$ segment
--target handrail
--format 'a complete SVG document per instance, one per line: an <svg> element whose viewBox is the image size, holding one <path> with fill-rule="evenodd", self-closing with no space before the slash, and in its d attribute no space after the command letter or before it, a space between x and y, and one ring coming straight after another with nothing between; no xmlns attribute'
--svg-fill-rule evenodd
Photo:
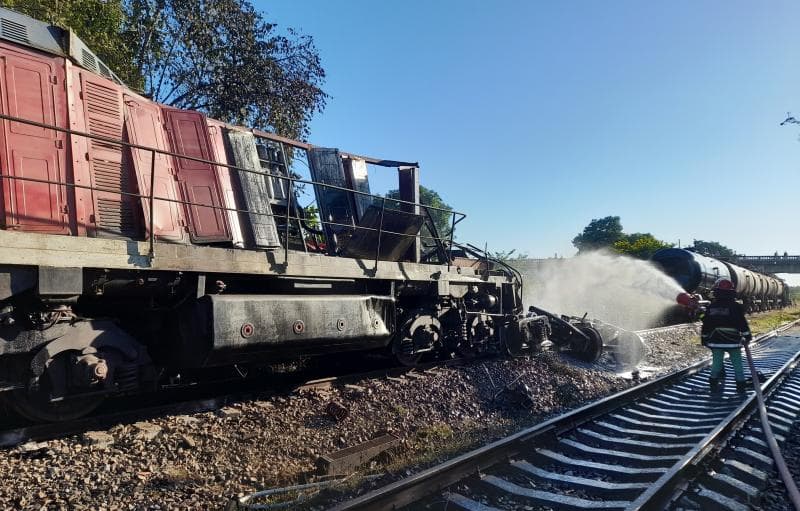
<svg viewBox="0 0 800 511"><path fill-rule="evenodd" d="M307 184L335 190L343 191L382 200L381 218L385 209L386 197L335 185L285 175L245 168L229 164L181 154L174 152L71 129L0 113L0 120L20 123L99 141L132 149L150 151L151 160L149 193L145 195L137 193L63 181L50 180L19 176L1 175L3 179L16 180L63 186L75 189L84 189L149 200L149 258L151 262L155 256L154 249L154 201L158 200L190 206L273 217L281 217L286 221L285 258L288 265L289 223L301 221L300 216L291 215L291 197L285 215L199 203L166 197L154 196L155 158L156 153L237 171L289 181L288 190L293 193L295 183ZM452 243L453 229L449 232L448 239L437 236L429 236L384 230L382 224L377 228L340 223L320 218L320 224L378 232L378 251L376 255L376 269L379 256L380 236L385 233L400 236ZM411 205L452 215L452 227L467 216L457 211L400 199L390 198L393 203ZM389 162L369 158L374 163L395 163L406 165L401 162ZM280 143L288 143L284 137L270 137ZM261 136L269 134L254 130L256 135Z"/></svg>
<svg viewBox="0 0 800 511"><path fill-rule="evenodd" d="M313 181L280 174L276 174L205 159L132 143L103 136L56 126L0 113L0 120L5 120L27 124L45 129L49 129L67 134L80 136L120 146L154 152L160 154L176 157L186 160L222 167L242 172L277 178L284 180L289 180L305 184L318 185L337 190L350 192L374 198L383 198L380 196L357 190L330 184ZM450 209L424 205L418 203L392 198L392 201L403 204L422 206L439 211L458 214L466 217L466 214ZM206 205L194 204L200 206Z"/></svg>

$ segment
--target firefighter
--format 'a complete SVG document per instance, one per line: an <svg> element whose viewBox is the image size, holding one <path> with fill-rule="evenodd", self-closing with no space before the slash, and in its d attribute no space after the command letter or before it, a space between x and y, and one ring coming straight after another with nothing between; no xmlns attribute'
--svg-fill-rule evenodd
<svg viewBox="0 0 800 511"><path fill-rule="evenodd" d="M712 364L709 382L712 392L720 390L721 376L724 376L723 361L725 352L727 352L734 370L737 392L745 392L747 388L742 362L741 347L748 344L752 338L748 323L745 317L743 306L735 301L736 291L732 281L726 278L720 278L715 282L713 290L713 299L707 308L703 318L701 334L702 344L712 350Z"/></svg>

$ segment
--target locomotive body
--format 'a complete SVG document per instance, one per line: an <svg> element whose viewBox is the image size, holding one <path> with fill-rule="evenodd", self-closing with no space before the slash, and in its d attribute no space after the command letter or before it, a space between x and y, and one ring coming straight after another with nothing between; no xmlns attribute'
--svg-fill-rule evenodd
<svg viewBox="0 0 800 511"><path fill-rule="evenodd" d="M106 396L146 391L193 371L223 367L244 375L247 368L289 359L352 350L383 349L407 365L426 355L493 353L525 354L540 345L551 331L545 315L523 315L520 274L500 262L453 241L453 229L465 215L420 204L418 164L363 157L209 119L199 112L183 111L152 102L126 87L73 33L0 8L0 171L3 205L0 235L0 395L20 414L37 421L63 420L89 413ZM399 200L369 194L369 172L382 166L397 169ZM299 191L313 192L321 218L311 218L299 203ZM567 325L556 345L589 338ZM448 215L449 232L438 232L435 215ZM306 167L311 178L299 177Z"/></svg>
<svg viewBox="0 0 800 511"><path fill-rule="evenodd" d="M784 281L773 275L768 275L744 268L734 264L698 254L684 249L668 248L657 251L651 259L673 278L689 293L697 293L705 298L709 297L715 281L720 278L730 279L736 288L737 296L743 303L748 313L783 307L789 303L788 288Z"/></svg>

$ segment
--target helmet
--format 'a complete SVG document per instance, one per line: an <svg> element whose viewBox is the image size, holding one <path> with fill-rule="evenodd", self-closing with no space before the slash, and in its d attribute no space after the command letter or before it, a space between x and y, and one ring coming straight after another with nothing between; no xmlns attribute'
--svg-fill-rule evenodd
<svg viewBox="0 0 800 511"><path fill-rule="evenodd" d="M726 278L720 278L714 283L713 290L716 291L735 291L734 285L732 281Z"/></svg>

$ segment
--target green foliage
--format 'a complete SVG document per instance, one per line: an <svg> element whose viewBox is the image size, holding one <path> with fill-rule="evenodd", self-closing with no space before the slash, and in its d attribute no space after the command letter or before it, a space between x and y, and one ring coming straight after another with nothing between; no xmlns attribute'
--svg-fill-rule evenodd
<svg viewBox="0 0 800 511"><path fill-rule="evenodd" d="M448 238L452 225L452 214L444 211L430 209L429 211L438 234L442 238ZM436 191L420 185L420 203L426 205L447 210L452 210L452 207L447 204ZM386 195L387 198L396 199L400 199L400 195L399 190L391 190ZM387 201L387 207L392 207L400 210L400 203L395 203L391 204Z"/></svg>
<svg viewBox="0 0 800 511"><path fill-rule="evenodd" d="M624 238L619 240L613 244L613 249L618 252L642 259L648 259L657 251L664 248L671 248L673 245L657 239L650 233L633 233L635 234L625 235Z"/></svg>
<svg viewBox="0 0 800 511"><path fill-rule="evenodd" d="M275 132L291 138L304 138L308 133L308 124L312 116L324 108L327 96L321 89L325 76L317 50L310 36L300 35L290 29L281 34L275 24L267 22L248 0L0 0L1 5L50 23L74 29L78 35L125 83L160 102L180 108L198 110L220 120Z"/></svg>
<svg viewBox="0 0 800 511"><path fill-rule="evenodd" d="M308 123L314 113L323 110L327 96L321 89L325 74L311 36L297 35L291 28L285 35L279 33L275 24L265 21L247 0L126 0L128 13L127 32L130 41L137 49L135 60L145 78L146 90L155 100L180 108L204 111L212 117L228 122L272 130L287 137L302 138L308 134Z"/></svg>
<svg viewBox="0 0 800 511"><path fill-rule="evenodd" d="M693 245L685 248L700 254L711 257L718 258L728 259L732 258L736 255L735 251L717 242L713 241L693 240Z"/></svg>
<svg viewBox="0 0 800 511"><path fill-rule="evenodd" d="M581 252L610 247L623 238L623 229L619 216L609 216L599 219L594 219L584 228L582 233L576 236L572 241L573 245Z"/></svg>
<svg viewBox="0 0 800 511"><path fill-rule="evenodd" d="M0 0L0 5L54 25L72 29L123 81L132 87L139 88L144 87L144 80L134 60L135 52L129 44L130 39L124 36L127 18L124 0Z"/></svg>
<svg viewBox="0 0 800 511"><path fill-rule="evenodd" d="M637 258L646 259L650 257L659 249L672 247L673 245L657 239L650 233L637 233L625 234L619 216L608 216L600 219L594 219L584 228L583 232L573 239L573 243L581 252L605 248Z"/></svg>
<svg viewBox="0 0 800 511"><path fill-rule="evenodd" d="M316 204L312 204L303 208L304 220L306 224L310 227L314 229L321 230L321 226L319 218L319 210Z"/></svg>
<svg viewBox="0 0 800 511"><path fill-rule="evenodd" d="M521 252L515 254L516 249L512 249L509 251L498 251L490 253L490 257L505 262L517 260L521 260L528 259L528 254Z"/></svg>

